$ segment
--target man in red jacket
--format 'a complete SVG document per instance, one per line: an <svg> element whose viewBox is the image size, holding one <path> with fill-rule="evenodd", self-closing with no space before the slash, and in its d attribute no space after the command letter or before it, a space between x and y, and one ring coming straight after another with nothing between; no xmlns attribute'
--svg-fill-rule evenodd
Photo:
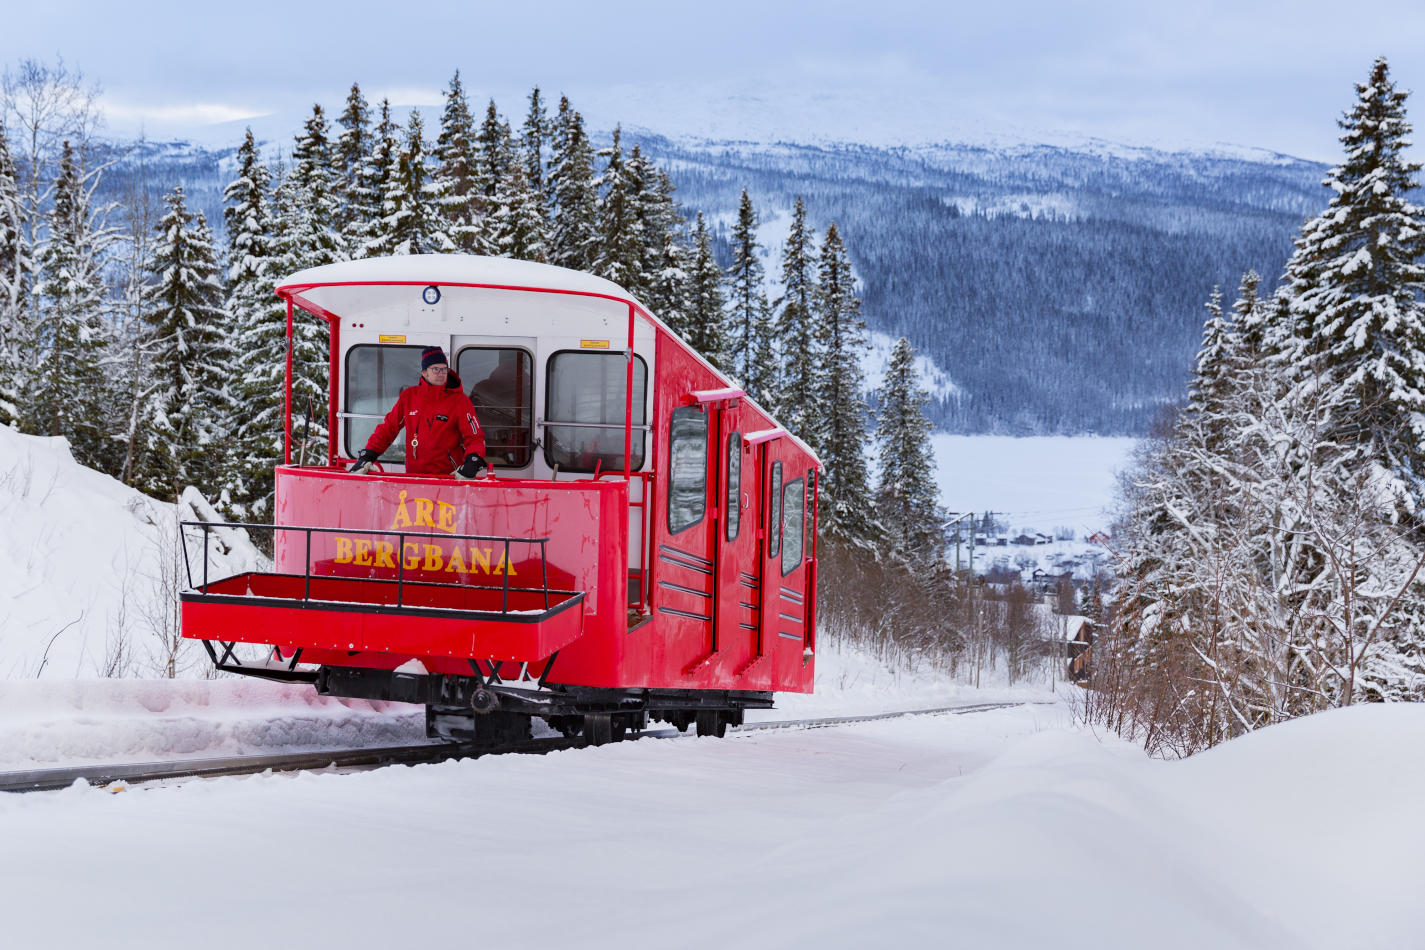
<svg viewBox="0 0 1425 950"><path fill-rule="evenodd" d="M406 473L419 475L454 475L458 478L473 479L485 468L485 441L471 401L464 392L459 377L449 369L445 354L440 347L426 347L422 353L420 382L402 391L395 405L375 430L349 471L359 474L367 473L403 427L406 433Z"/></svg>

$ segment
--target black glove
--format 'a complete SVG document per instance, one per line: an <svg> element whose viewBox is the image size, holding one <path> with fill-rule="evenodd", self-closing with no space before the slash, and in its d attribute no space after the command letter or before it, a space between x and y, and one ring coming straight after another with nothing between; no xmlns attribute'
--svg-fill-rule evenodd
<svg viewBox="0 0 1425 950"><path fill-rule="evenodd" d="M462 479L474 479L487 467L486 461L479 455L471 452L465 459L461 466L456 470L455 475Z"/></svg>
<svg viewBox="0 0 1425 950"><path fill-rule="evenodd" d="M369 449L363 449L358 454L357 460L349 467L348 471L355 474L364 474L371 470L373 464L379 459L379 453Z"/></svg>

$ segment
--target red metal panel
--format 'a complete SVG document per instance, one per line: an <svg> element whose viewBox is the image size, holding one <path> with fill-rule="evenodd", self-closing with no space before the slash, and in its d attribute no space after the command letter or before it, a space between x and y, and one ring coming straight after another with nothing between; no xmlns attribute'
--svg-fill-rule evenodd
<svg viewBox="0 0 1425 950"><path fill-rule="evenodd" d="M545 609L543 592L513 591L506 596L499 590L406 584L399 595L406 606L398 612L381 612L396 605L396 585L363 579L279 575L245 574L208 585L205 596L242 598L241 602L184 601L182 608L184 637L240 642L293 644L317 649L374 651L398 654L522 661L543 659L581 635L582 605L567 592L550 597L553 609ZM484 617L451 617L445 612L489 612ZM510 614L500 612L507 602Z"/></svg>

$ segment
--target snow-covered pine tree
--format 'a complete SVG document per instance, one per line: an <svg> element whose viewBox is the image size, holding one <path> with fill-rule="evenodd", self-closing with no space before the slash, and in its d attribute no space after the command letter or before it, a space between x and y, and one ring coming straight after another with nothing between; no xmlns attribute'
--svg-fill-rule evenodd
<svg viewBox="0 0 1425 950"><path fill-rule="evenodd" d="M867 348L867 331L862 318L849 258L834 221L827 229L820 256L816 302L818 336L824 361L819 374L822 381L820 400L825 416L825 440L821 457L827 471L820 489L824 525L828 531L852 543L874 543L878 529L872 509L867 460L868 441L866 423L869 411L865 399L861 361Z"/></svg>
<svg viewBox="0 0 1425 950"><path fill-rule="evenodd" d="M272 292L276 276L273 241L276 225L272 203L272 173L262 161L250 129L238 154L238 175L225 189L224 217L229 244L227 259L227 315L232 328L233 365L229 387L242 409L230 433L219 478L218 503L239 518L257 516L260 504L272 493L272 467L278 462L281 450L282 368L272 355L285 350L285 306Z"/></svg>
<svg viewBox="0 0 1425 950"><path fill-rule="evenodd" d="M818 396L822 383L819 373L825 358L819 349L822 342L817 333L815 312L816 292L813 238L806 224L806 212L802 197L797 196L791 225L782 255L782 277L783 293L777 302L778 311L774 330L782 355L781 370L778 383L777 415L783 425L818 451L823 444L825 425Z"/></svg>
<svg viewBox="0 0 1425 950"><path fill-rule="evenodd" d="M537 199L537 206L543 220L542 229L547 234L549 226L549 212L552 202L546 166L546 156L551 133L551 126L539 87L535 86L531 91L527 113L520 135L519 150L529 188Z"/></svg>
<svg viewBox="0 0 1425 950"><path fill-rule="evenodd" d="M110 471L116 470L104 428L105 381L100 365L105 348L104 329L105 285L101 269L101 256L108 237L91 215L89 189L68 141L63 144L45 240L38 254L34 293L38 320L28 340L24 362L31 369L23 397L22 426L35 434L67 437L76 459L82 464Z"/></svg>
<svg viewBox="0 0 1425 950"><path fill-rule="evenodd" d="M713 254L711 235L701 212L696 215L693 233L693 248L684 295L685 306L683 327L679 330L684 339L715 366L725 372L732 372L729 363L725 300L722 287L723 276Z"/></svg>
<svg viewBox="0 0 1425 950"><path fill-rule="evenodd" d="M448 86L435 150L436 168L433 175L438 205L446 223L446 230L460 253L494 254L486 216L488 204L480 178L473 116L457 69Z"/></svg>
<svg viewBox="0 0 1425 950"><path fill-rule="evenodd" d="M440 186L431 181L426 165L423 125L419 110L413 109L399 156L396 176L388 181L383 206L386 213L382 228L388 243L380 250L383 254L406 254L446 253L456 250L456 245L447 230L447 221L438 204Z"/></svg>
<svg viewBox="0 0 1425 950"><path fill-rule="evenodd" d="M275 282L300 270L343 260L340 236L331 228L335 207L330 184L330 150L326 135L326 125L320 106L316 106L293 150L293 167L278 185L271 278ZM301 431L310 435L310 450L323 453L326 441L328 355L328 328L325 321L299 310L294 311L292 411L295 419L304 420L310 411L310 430L303 421ZM249 431L258 426L260 440L275 439L274 462L280 457L282 426L279 407L278 418L244 418L244 428ZM267 516L270 485L270 472L263 481L264 494L254 505L253 513ZM272 355L286 350L282 345L267 351L267 359L273 363ZM276 377L280 381L283 367L275 365ZM279 382L273 392L282 390ZM285 308L282 317L285 330Z"/></svg>
<svg viewBox="0 0 1425 950"><path fill-rule="evenodd" d="M228 448L226 429L230 399L225 382L231 355L225 341L227 326L219 270L210 228L187 211L181 185L166 198L168 210L158 226L159 237L150 260L151 278L145 315L148 368L154 384L144 405L141 427L145 439L134 473L135 486L156 497L174 501L186 485L209 486Z"/></svg>
<svg viewBox="0 0 1425 950"><path fill-rule="evenodd" d="M763 268L758 252L757 231L758 221L750 198L745 188L741 195L737 222L732 236L733 260L726 273L730 358L733 372L751 397L764 405L769 405L775 386L775 355L772 349L769 309L765 293Z"/></svg>
<svg viewBox="0 0 1425 950"><path fill-rule="evenodd" d="M915 370L915 353L908 340L902 337L893 349L883 386L877 394L877 420L876 441L880 463L880 479L876 494L877 511L892 553L911 564L929 566L941 562L945 540L940 526L945 516L938 502L938 488L934 476L933 453L930 440L931 426L923 411L930 397L921 385Z"/></svg>
<svg viewBox="0 0 1425 950"><path fill-rule="evenodd" d="M508 167L495 201L496 217L490 222L497 256L544 263L548 258L548 240L545 232L546 222L540 197L527 178L525 164L513 161Z"/></svg>
<svg viewBox="0 0 1425 950"><path fill-rule="evenodd" d="M0 119L0 426L18 425L24 375L21 362L25 309L27 276L31 267L31 254L24 225L23 208L13 159L2 119Z"/></svg>
<svg viewBox="0 0 1425 950"><path fill-rule="evenodd" d="M379 111L379 118L372 135L372 150L362 166L362 196L369 200L369 205L360 211L355 224L362 243L353 249L353 257L366 257L389 252L394 243L388 224L387 193L398 178L401 148L398 138L398 128L391 118L389 100L383 99Z"/></svg>
<svg viewBox="0 0 1425 950"><path fill-rule="evenodd" d="M334 153L334 178L333 189L338 211L335 228L342 235L344 247L351 249L358 248L364 243L365 216L370 212L375 196L366 192L367 183L363 168L372 149L371 115L369 106L357 83L354 82L338 121L342 128Z"/></svg>
<svg viewBox="0 0 1425 950"><path fill-rule="evenodd" d="M598 244L598 191L593 168L594 152L583 126L582 116L570 106L567 96L561 98L555 122L548 185L552 198L552 219L550 261L561 266L579 270L592 270L595 264Z"/></svg>
<svg viewBox="0 0 1425 950"><path fill-rule="evenodd" d="M1288 300L1291 333L1275 359L1304 381L1328 373L1339 388L1339 405L1364 409L1343 417L1339 438L1359 445L1363 464L1381 464L1399 480L1403 509L1418 513L1425 504L1425 265L1425 209L1409 200L1422 164L1405 158L1410 127L1405 114L1406 91L1395 89L1384 57L1375 60L1368 82L1356 84L1357 100L1340 122L1345 159L1329 173L1325 183L1332 191L1328 209L1304 226L1289 264L1282 293Z"/></svg>
<svg viewBox="0 0 1425 950"><path fill-rule="evenodd" d="M636 297L640 297L644 282L642 270L644 241L638 211L641 186L636 170L625 157L622 148L620 127L615 127L610 147L599 152L606 162L603 173L598 182L602 194L599 206L597 255L594 265L595 272L621 286Z"/></svg>
<svg viewBox="0 0 1425 950"><path fill-rule="evenodd" d="M496 198L501 182L505 177L509 164L516 161L509 124L500 117L495 101L491 99L488 104L486 114L475 136L476 180L479 192L492 201ZM494 214L493 209L487 209L487 213Z"/></svg>

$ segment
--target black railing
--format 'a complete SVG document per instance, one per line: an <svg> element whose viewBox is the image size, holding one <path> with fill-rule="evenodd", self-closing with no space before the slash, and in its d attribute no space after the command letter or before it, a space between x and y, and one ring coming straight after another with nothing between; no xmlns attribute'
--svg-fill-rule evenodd
<svg viewBox="0 0 1425 950"><path fill-rule="evenodd" d="M347 580L361 580L396 585L396 607L404 606L406 560L404 553L406 539L498 542L503 544L503 583L499 588L493 585L455 584L421 580L408 582L423 587L459 589L502 590L501 613L508 613L509 592L542 594L545 610L549 609L551 592L548 581L547 538L521 538L485 535L435 534L356 528L338 528L250 523L182 521L180 527L195 527L203 530L202 586L198 589L207 594L209 585L209 538L213 530L233 529L274 531L274 552L276 531L303 532L305 546L303 603L311 600L312 562L312 534L340 534L348 536L379 536L396 538L397 578L393 581L387 578L372 577L356 578L340 575L318 575ZM511 587L509 581L512 564L510 553L512 544L538 545L542 587ZM184 563L189 589L195 588L186 535L183 544ZM295 577L295 574L283 573L277 576Z"/></svg>

